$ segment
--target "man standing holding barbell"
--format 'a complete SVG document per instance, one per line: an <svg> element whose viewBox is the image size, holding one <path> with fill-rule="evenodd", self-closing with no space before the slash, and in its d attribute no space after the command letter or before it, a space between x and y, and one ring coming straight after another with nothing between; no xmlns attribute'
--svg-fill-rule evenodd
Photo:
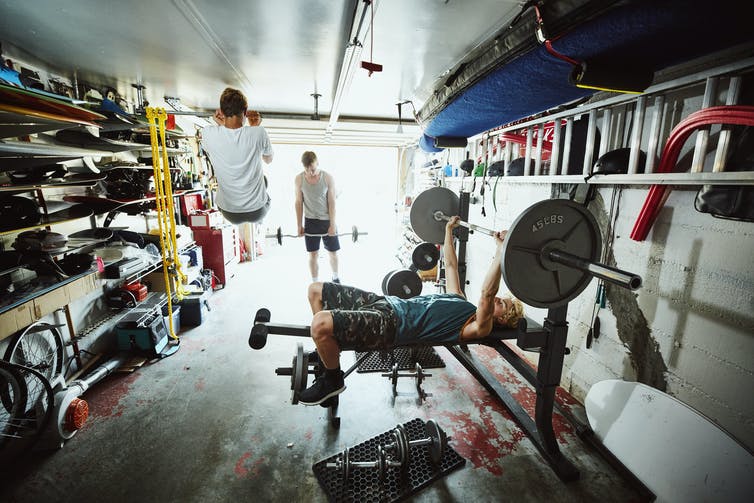
<svg viewBox="0 0 754 503"><path fill-rule="evenodd" d="M309 254L309 267L313 283L317 282L319 273L318 259L320 243L320 238L329 256L333 283L340 283L338 275L338 261L337 252L340 248L339 239L336 232L335 188L333 176L319 168L317 157L313 151L305 151L302 156L301 161L304 167L304 171L295 177L295 193L296 225L299 236L305 236L306 249Z"/></svg>
<svg viewBox="0 0 754 503"><path fill-rule="evenodd" d="M443 251L445 259L446 293L431 294L405 299L393 296L382 296L355 288L331 283L314 283L310 285L308 295L313 314L311 325L311 336L317 347L317 355L325 370L310 387L300 393L299 402L305 405L317 405L345 390L343 373L340 368L339 357L342 350L370 351L414 344L429 344L460 343L489 336L494 326L515 327L523 315L523 305L518 299L497 296L502 273L501 268L502 245L507 231L494 232L497 249L482 285L480 298L477 306L466 300L459 277L457 256L455 251L453 231L459 224L460 218L454 215L446 224Z"/></svg>

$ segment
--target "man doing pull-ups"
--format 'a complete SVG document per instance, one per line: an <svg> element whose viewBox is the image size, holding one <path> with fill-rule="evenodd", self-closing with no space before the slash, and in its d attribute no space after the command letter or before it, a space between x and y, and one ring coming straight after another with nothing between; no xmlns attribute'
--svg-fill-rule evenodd
<svg viewBox="0 0 754 503"><path fill-rule="evenodd" d="M325 371L315 379L314 383L300 394L299 402L305 405L319 404L345 390L343 373L340 368L339 357L342 350L366 351L390 348L401 345L460 343L486 337L495 325L515 327L524 312L521 302L509 297L497 297L501 275L501 253L506 231L497 232L495 236L497 247L495 256L485 277L478 306L467 301L462 291L458 271L458 262L454 246L453 229L459 225L460 217L454 216L446 224L443 249L445 260L446 293L424 295L408 299L391 296L383 296L339 284L316 282L310 285L308 295L313 314L310 332Z"/></svg>

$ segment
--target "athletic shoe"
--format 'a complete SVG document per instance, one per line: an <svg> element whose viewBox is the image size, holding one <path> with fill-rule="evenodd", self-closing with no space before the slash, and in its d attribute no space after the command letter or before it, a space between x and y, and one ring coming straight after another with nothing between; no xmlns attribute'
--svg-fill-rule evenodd
<svg viewBox="0 0 754 503"><path fill-rule="evenodd" d="M346 388L342 371L338 371L335 376L332 376L330 371L326 371L323 375L316 377L312 386L301 392L299 396L299 403L306 405L318 405L330 398L343 392Z"/></svg>
<svg viewBox="0 0 754 503"><path fill-rule="evenodd" d="M339 284L341 284L341 282L339 278L333 278L332 281L332 283Z"/></svg>

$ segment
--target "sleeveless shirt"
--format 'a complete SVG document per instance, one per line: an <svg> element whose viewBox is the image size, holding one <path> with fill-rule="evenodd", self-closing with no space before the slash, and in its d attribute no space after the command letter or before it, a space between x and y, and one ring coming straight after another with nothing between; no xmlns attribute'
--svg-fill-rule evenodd
<svg viewBox="0 0 754 503"><path fill-rule="evenodd" d="M403 345L417 343L427 343L432 344L457 342L460 336L461 329L476 311L476 306L457 294L433 294L404 299L394 296L384 297L394 309L397 319L397 326L395 340L395 345Z"/></svg>
<svg viewBox="0 0 754 503"><path fill-rule="evenodd" d="M327 195L329 189L325 180L326 173L321 169L319 179L314 185L307 182L305 174L302 172L301 188L303 195L304 216L309 219L330 220Z"/></svg>

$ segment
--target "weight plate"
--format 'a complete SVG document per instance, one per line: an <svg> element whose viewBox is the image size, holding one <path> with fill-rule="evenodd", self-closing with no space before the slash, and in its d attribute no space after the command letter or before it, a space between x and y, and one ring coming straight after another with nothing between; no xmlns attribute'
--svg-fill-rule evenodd
<svg viewBox="0 0 754 503"><path fill-rule="evenodd" d="M543 253L543 249L558 249L592 262L598 260L601 250L601 234L594 216L583 206L567 200L556 199L538 202L524 211L509 228L504 244L502 259L502 273L504 281L510 292L523 302L534 307L549 308L563 305L579 295L592 279L592 275L575 268L553 262Z"/></svg>
<svg viewBox="0 0 754 503"><path fill-rule="evenodd" d="M378 451L377 466L379 477L380 482L384 482L386 474L387 466L387 454L385 450L382 445L379 445L377 449Z"/></svg>
<svg viewBox="0 0 754 503"><path fill-rule="evenodd" d="M292 405L298 404L300 392L306 388L308 373L308 356L304 356L303 345L298 342L297 347L296 356L294 356L292 364L292 374L291 378L292 384Z"/></svg>
<svg viewBox="0 0 754 503"><path fill-rule="evenodd" d="M409 462L410 448L408 436L405 427L399 423L394 430L394 438L396 439L397 451L397 459L400 463L400 471L407 474L409 467Z"/></svg>
<svg viewBox="0 0 754 503"><path fill-rule="evenodd" d="M447 439L445 434L434 419L429 419L426 424L426 428L428 436L431 441L429 445L429 454L431 462L436 465L439 464L444 454Z"/></svg>
<svg viewBox="0 0 754 503"><path fill-rule="evenodd" d="M342 460L343 466L342 464L343 472L342 470L344 484L348 480L350 473L351 468L350 461L349 449L347 446L343 451L342 456Z"/></svg>
<svg viewBox="0 0 754 503"><path fill-rule="evenodd" d="M417 246L412 253L412 264L418 269L424 271L430 270L435 267L439 259L440 252L436 245L428 242L424 242Z"/></svg>
<svg viewBox="0 0 754 503"><path fill-rule="evenodd" d="M356 242L358 241L358 237L359 235L357 227L355 225L353 226L352 227L352 231L351 235L352 239L352 242Z"/></svg>
<svg viewBox="0 0 754 503"><path fill-rule="evenodd" d="M387 278L385 285L385 294L395 296L406 299L419 295L422 290L422 283L421 279L416 272L406 269L393 271Z"/></svg>
<svg viewBox="0 0 754 503"><path fill-rule="evenodd" d="M439 210L449 217L457 215L459 211L459 197L452 191L444 187L434 187L419 194L413 202L410 211L410 221L413 232L423 240L431 243L440 244L444 243L446 220L435 220L434 212Z"/></svg>
<svg viewBox="0 0 754 503"><path fill-rule="evenodd" d="M392 270L387 273L384 277L382 281L381 287L383 295L388 295L387 288L387 283L391 276L396 270Z"/></svg>

